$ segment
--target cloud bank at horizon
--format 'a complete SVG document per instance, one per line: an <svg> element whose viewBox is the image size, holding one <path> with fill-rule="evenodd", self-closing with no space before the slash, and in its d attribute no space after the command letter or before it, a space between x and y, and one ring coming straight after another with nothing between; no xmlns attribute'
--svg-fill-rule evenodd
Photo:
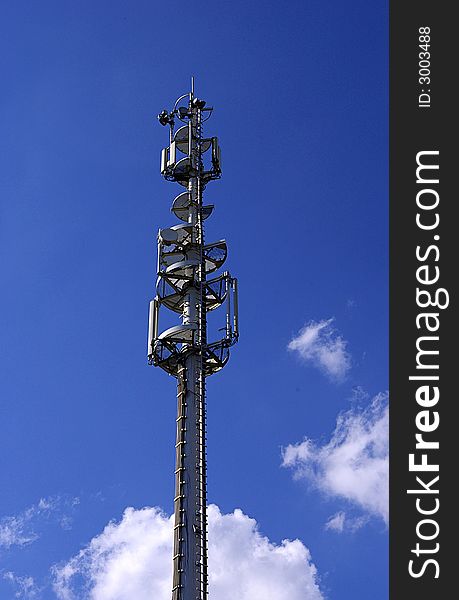
<svg viewBox="0 0 459 600"><path fill-rule="evenodd" d="M59 600L152 600L169 600L171 591L172 563L172 535L173 517L166 516L160 509L147 507L142 509L127 508L120 522L112 522L82 550L67 562L53 566L54 592ZM279 544L272 543L258 531L257 522L238 509L229 514L222 514L217 506L211 504L208 508L209 532L209 580L211 600L252 600L259 597L268 600L324 600L319 584L319 577L308 548L299 540L284 540Z"/></svg>

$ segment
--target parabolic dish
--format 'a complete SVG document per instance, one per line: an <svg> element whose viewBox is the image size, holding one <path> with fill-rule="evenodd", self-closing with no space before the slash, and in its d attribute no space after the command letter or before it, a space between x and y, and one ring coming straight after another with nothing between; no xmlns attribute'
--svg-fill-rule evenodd
<svg viewBox="0 0 459 600"><path fill-rule="evenodd" d="M174 141L176 142L176 146L182 153L187 154L189 149L188 144L188 125L185 125L177 130L174 136ZM201 143L201 152L206 152L211 146L211 139L204 139Z"/></svg>
<svg viewBox="0 0 459 600"><path fill-rule="evenodd" d="M159 238L161 242L165 245L178 244L190 243L192 240L192 233L193 229L192 225L188 224L181 224L175 225L169 228L164 228L159 231Z"/></svg>
<svg viewBox="0 0 459 600"><path fill-rule="evenodd" d="M221 240L207 245L203 248L205 263L205 267L206 273L211 273L218 269L222 266L226 259L227 255L227 245L225 240Z"/></svg>
<svg viewBox="0 0 459 600"><path fill-rule="evenodd" d="M174 199L173 204L171 208L171 212L173 212L177 218L185 222L188 222L189 212L189 207L191 203L190 196L189 192L184 192L178 196ZM213 211L214 206L212 205L202 206L202 216L203 220L207 219Z"/></svg>
<svg viewBox="0 0 459 600"><path fill-rule="evenodd" d="M191 169L191 162L189 157L185 157L177 162L173 170L173 175L176 181L183 186L187 186L189 182L190 173Z"/></svg>
<svg viewBox="0 0 459 600"><path fill-rule="evenodd" d="M177 343L184 343L192 341L194 332L197 328L197 324L189 324L185 325L180 325L172 327L168 329L159 335L158 339L163 340L168 339Z"/></svg>

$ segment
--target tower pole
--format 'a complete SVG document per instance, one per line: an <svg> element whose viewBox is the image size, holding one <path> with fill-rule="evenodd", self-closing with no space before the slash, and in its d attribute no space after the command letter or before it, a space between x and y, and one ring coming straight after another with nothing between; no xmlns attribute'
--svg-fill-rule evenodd
<svg viewBox="0 0 459 600"><path fill-rule="evenodd" d="M226 272L210 281L206 276L220 267L226 259L226 244L224 240L208 245L204 243L204 221L212 212L213 206L203 206L203 190L208 182L220 177L220 150L216 138L202 138L203 112L211 113L212 109L205 108L205 102L194 97L194 80L191 93L179 97L172 112L164 110L159 116L160 123L171 127L170 146L162 151L161 171L165 179L179 183L187 189L174 200L172 211L184 224L159 231L157 295L150 305L148 356L150 363L161 367L177 379L176 460L175 473L173 568L172 600L206 600L208 592L206 486L206 377L223 368L229 357L229 349L238 339L237 313L231 314L230 296L236 291L236 280ZM220 306L226 301L227 308L225 337L209 344L207 338L207 312ZM158 329L159 310L161 305L181 315L182 324L159 334ZM205 164L203 154L212 148L210 164ZM174 132L176 118L186 124ZM177 150L185 157L177 161ZM179 105L186 97L188 102L187 106ZM232 306L238 306L236 297Z"/></svg>
<svg viewBox="0 0 459 600"><path fill-rule="evenodd" d="M205 600L207 592L206 456L205 437L205 377L202 364L201 335L205 331L206 313L203 309L202 286L203 264L203 247L202 223L200 217L202 202L199 167L201 162L198 134L198 126L200 119L200 109L193 106L193 96L191 92L190 96L191 114L189 121L189 154L191 158L191 166L188 189L191 200L188 211L188 222L192 227L192 241L193 247L188 255L200 262L196 267L190 269L191 284L184 299L182 321L183 325L197 325L197 345L188 344L187 355L178 371L178 401L177 444L179 449L176 462L175 520L173 584L172 600Z"/></svg>

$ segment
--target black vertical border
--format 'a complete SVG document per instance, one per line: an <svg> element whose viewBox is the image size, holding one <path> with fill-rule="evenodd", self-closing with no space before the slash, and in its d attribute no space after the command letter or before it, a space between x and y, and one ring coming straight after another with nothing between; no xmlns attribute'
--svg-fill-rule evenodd
<svg viewBox="0 0 459 600"><path fill-rule="evenodd" d="M459 400L454 374L459 373L456 295L453 290L458 271L459 239L457 209L459 197L454 185L459 175L456 150L457 124L454 90L458 85L459 69L454 62L458 59L457 24L452 15L454 4L443 2L407 2L392 0L390 4L390 248L390 594L391 600L441 600L455 597L453 578L459 502L456 489L459 434L457 411ZM416 403L415 392L418 385L407 378L416 372L416 339L420 334L416 327L416 314L423 311L416 306L416 245L426 246L437 242L440 252L440 286L449 290L450 306L443 310L438 310L441 324L439 331L439 376L440 400L436 408L440 415L440 426L428 439L439 439L440 449L429 457L430 461L439 462L439 489L440 511L434 516L440 527L439 537L430 542L419 540L416 533L416 524L424 517L416 511L416 496L407 494L406 490L416 487L416 474L408 472L408 455L415 451L416 413L423 409ZM416 195L420 188L416 181L416 153L425 150L439 150L440 226L435 232L441 239L433 242L434 232L422 232L416 225ZM420 90L418 66L420 48L418 39L419 27L430 27L431 79L431 108L418 108L418 97ZM408 575L409 559L415 559L418 571L423 560L411 552L417 542L427 548L440 544L439 552L424 557L438 560L440 572L438 579L431 564L418 579Z"/></svg>

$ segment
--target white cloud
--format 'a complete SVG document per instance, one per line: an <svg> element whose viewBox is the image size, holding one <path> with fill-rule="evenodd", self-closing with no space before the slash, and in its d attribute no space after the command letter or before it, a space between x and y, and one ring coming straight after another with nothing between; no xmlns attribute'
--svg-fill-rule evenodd
<svg viewBox="0 0 459 600"><path fill-rule="evenodd" d="M319 322L311 321L302 328L297 336L292 339L288 345L288 350L297 351L303 360L312 364L317 367L331 378L339 381L343 379L351 367L351 357L347 350L347 343L335 330L332 326L333 318L327 320L323 320Z"/></svg>
<svg viewBox="0 0 459 600"><path fill-rule="evenodd" d="M157 508L146 508L139 510L127 508L120 523L110 523L99 536L93 538L86 548L68 562L54 567L54 589L59 600L152 600L169 600L171 592L172 518L165 515ZM248 517L239 509L229 514L222 514L214 504L209 509L209 572L211 600L252 600L259 597L268 600L324 600L319 588L317 570L313 563L308 549L298 540L285 540L276 545L260 534L255 520Z"/></svg>
<svg viewBox="0 0 459 600"><path fill-rule="evenodd" d="M0 547L3 548L8 549L13 546L24 546L31 543L37 539L37 534L30 529L28 521L20 517L4 517L0 523Z"/></svg>
<svg viewBox="0 0 459 600"><path fill-rule="evenodd" d="M346 515L342 510L329 518L325 525L325 529L329 530L333 530L339 532L343 532L344 528L344 524L346 519Z"/></svg>
<svg viewBox="0 0 459 600"><path fill-rule="evenodd" d="M356 531L365 525L368 521L368 516L362 516L354 518L350 518L344 511L339 511L333 515L329 518L325 525L325 529L341 533L345 531L352 532Z"/></svg>
<svg viewBox="0 0 459 600"><path fill-rule="evenodd" d="M37 530L44 521L48 521L51 517L56 518L61 521L61 527L69 529L71 526L71 517L66 513L78 503L77 497L71 499L58 496L45 498L40 499L38 503L29 507L17 515L7 516L0 518L0 547L7 550L13 547L23 547L37 540L40 536Z"/></svg>
<svg viewBox="0 0 459 600"><path fill-rule="evenodd" d="M329 442L321 446L306 437L302 442L288 446L283 449L283 466L293 469L295 479L306 479L312 486L328 496L342 498L363 510L368 514L381 517L387 524L388 520L388 394L378 394L365 409L352 409L338 416L335 430ZM341 518L334 520L335 530L339 530Z"/></svg>
<svg viewBox="0 0 459 600"><path fill-rule="evenodd" d="M9 582L14 589L14 597L18 599L29 600L38 600L41 590L36 584L33 578L29 576L19 576L11 571L2 572L3 579Z"/></svg>
<svg viewBox="0 0 459 600"><path fill-rule="evenodd" d="M33 523L35 519L43 510L41 507L42 499L38 504L32 506L15 516L8 516L0 518L0 548L8 549L14 546L24 546L31 543L39 537L33 528Z"/></svg>
<svg viewBox="0 0 459 600"><path fill-rule="evenodd" d="M53 568L55 580L54 587L58 599L69 600L74 598L119 600L124 599L168 598L170 591L171 560L172 552L171 542L172 538L171 519L166 517L158 508L147 508L137 510L127 508L120 523L109 523L100 535L92 539L89 545L67 563ZM84 583L80 586L80 578Z"/></svg>

